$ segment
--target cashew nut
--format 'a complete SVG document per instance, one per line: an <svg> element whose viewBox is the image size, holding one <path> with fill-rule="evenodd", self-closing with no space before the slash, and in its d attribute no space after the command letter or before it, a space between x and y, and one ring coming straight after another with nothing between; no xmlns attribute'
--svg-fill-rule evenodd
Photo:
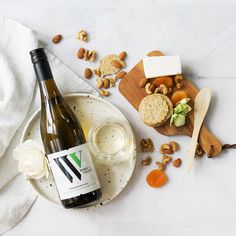
<svg viewBox="0 0 236 236"><path fill-rule="evenodd" d="M176 141L172 141L168 144L173 148L171 149L175 152L179 150L179 146L178 143L174 142Z"/></svg>
<svg viewBox="0 0 236 236"><path fill-rule="evenodd" d="M103 87L103 81L104 80L100 79L95 80L97 81L97 83L96 87L100 89L101 88Z"/></svg>
<svg viewBox="0 0 236 236"><path fill-rule="evenodd" d="M178 74L180 75L176 75L174 79L175 83L181 83L184 78L182 74Z"/></svg>
<svg viewBox="0 0 236 236"><path fill-rule="evenodd" d="M105 96L109 96L110 92L107 90L101 90L100 93L100 95Z"/></svg>
<svg viewBox="0 0 236 236"><path fill-rule="evenodd" d="M169 94L172 90L172 89L167 87L165 84L161 84L159 87L160 92L165 95Z"/></svg>
<svg viewBox="0 0 236 236"><path fill-rule="evenodd" d="M165 154L162 158L162 163L166 165L167 164L172 161L172 157L171 156L167 156Z"/></svg>
<svg viewBox="0 0 236 236"><path fill-rule="evenodd" d="M154 85L151 83L147 83L145 86L145 92L148 94L152 94L153 93L155 89L155 85Z"/></svg>
<svg viewBox="0 0 236 236"><path fill-rule="evenodd" d="M171 145L167 144L162 144L160 147L160 153L163 154L172 154L173 152Z"/></svg>
<svg viewBox="0 0 236 236"><path fill-rule="evenodd" d="M165 164L161 162L158 162L157 160L156 165L158 166L159 170L164 171L166 167L166 164Z"/></svg>
<svg viewBox="0 0 236 236"><path fill-rule="evenodd" d="M161 91L159 87L156 87L154 91L154 94L160 93Z"/></svg>

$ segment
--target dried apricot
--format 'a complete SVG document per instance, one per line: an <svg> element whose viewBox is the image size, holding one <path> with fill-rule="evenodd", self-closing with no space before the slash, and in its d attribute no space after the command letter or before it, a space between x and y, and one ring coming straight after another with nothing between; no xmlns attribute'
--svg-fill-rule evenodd
<svg viewBox="0 0 236 236"><path fill-rule="evenodd" d="M174 105L175 105L180 101L185 98L188 98L188 94L184 91L182 90L178 90L180 91L177 91L172 95L171 100L173 104Z"/></svg>
<svg viewBox="0 0 236 236"><path fill-rule="evenodd" d="M162 84L166 85L169 89L171 86L171 89L174 85L174 82L172 77L166 76L164 77L156 77L158 78L154 79L153 84L157 87L158 87Z"/></svg>
<svg viewBox="0 0 236 236"><path fill-rule="evenodd" d="M147 175L146 180L149 186L153 187L154 188L158 188L163 186L168 180L168 178L166 174L163 171L156 169L154 170L153 170Z"/></svg>

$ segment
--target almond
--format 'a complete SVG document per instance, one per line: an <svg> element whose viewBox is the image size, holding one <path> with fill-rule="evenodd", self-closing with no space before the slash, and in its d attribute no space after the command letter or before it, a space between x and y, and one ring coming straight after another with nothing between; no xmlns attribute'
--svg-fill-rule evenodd
<svg viewBox="0 0 236 236"><path fill-rule="evenodd" d="M52 42L55 44L58 44L62 39L62 35L58 34L56 35L52 38Z"/></svg>
<svg viewBox="0 0 236 236"><path fill-rule="evenodd" d="M124 50L123 52L122 52L118 55L121 60L124 60L126 58L127 54Z"/></svg>
<svg viewBox="0 0 236 236"><path fill-rule="evenodd" d="M84 58L85 50L84 48L80 48L77 52L77 56L79 59L83 59Z"/></svg>
<svg viewBox="0 0 236 236"><path fill-rule="evenodd" d="M112 62L112 66L113 66L118 69L121 69L123 67L121 63L120 62L116 60L112 60L111 64Z"/></svg>
<svg viewBox="0 0 236 236"><path fill-rule="evenodd" d="M93 72L92 71L90 68L86 68L84 72L84 75L86 79L90 79L92 75Z"/></svg>
<svg viewBox="0 0 236 236"><path fill-rule="evenodd" d="M103 86L105 89L109 88L110 84L110 80L106 78L103 80Z"/></svg>
<svg viewBox="0 0 236 236"><path fill-rule="evenodd" d="M121 71L117 73L116 77L117 79L121 79L128 73L124 71Z"/></svg>
<svg viewBox="0 0 236 236"><path fill-rule="evenodd" d="M139 81L139 85L137 85L141 88L145 87L146 83L147 84L149 80L148 78L143 78Z"/></svg>
<svg viewBox="0 0 236 236"><path fill-rule="evenodd" d="M173 161L173 166L177 168L181 165L182 161L180 158L178 158Z"/></svg>

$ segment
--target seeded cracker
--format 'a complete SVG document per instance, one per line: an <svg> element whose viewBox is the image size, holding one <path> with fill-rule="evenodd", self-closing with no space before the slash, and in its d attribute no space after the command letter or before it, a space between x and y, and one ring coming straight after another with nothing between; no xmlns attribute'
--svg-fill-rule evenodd
<svg viewBox="0 0 236 236"><path fill-rule="evenodd" d="M140 116L144 123L149 126L153 127L157 127L160 126L165 123L172 113L173 107L171 102L167 96L159 94L151 94L153 95L148 95L142 99L142 100L139 106L139 110Z"/></svg>
<svg viewBox="0 0 236 236"><path fill-rule="evenodd" d="M117 55L113 54L109 55L108 55L101 59L99 66L99 70L103 76L115 74L122 68L117 68L112 65L112 61L115 60L119 62L122 66L123 69L126 65L126 63L120 59Z"/></svg>

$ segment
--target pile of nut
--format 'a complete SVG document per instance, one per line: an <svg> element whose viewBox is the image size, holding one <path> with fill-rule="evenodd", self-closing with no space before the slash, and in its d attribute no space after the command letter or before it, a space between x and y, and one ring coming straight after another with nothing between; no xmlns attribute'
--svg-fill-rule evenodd
<svg viewBox="0 0 236 236"><path fill-rule="evenodd" d="M92 62L95 61L96 57L96 51L94 50L88 50L82 47L78 50L77 55L77 57L80 59L85 59L83 60L88 61Z"/></svg>
<svg viewBox="0 0 236 236"><path fill-rule="evenodd" d="M161 145L159 150L161 155L162 155L162 159L161 161L157 161L156 164L161 171L164 171L169 163L172 162L172 156L169 156L180 149L180 148L177 142L171 141L171 142L167 144L167 143ZM149 153L154 151L154 146L152 140L149 138L145 138L147 139L142 139L140 142L140 146L141 152L147 153L148 151ZM148 156L140 162L144 166L150 165L152 161L152 157ZM179 158L174 159L172 165L177 168L181 166L182 160Z"/></svg>
<svg viewBox="0 0 236 236"><path fill-rule="evenodd" d="M94 50L88 50L82 47L77 51L77 58L80 59L84 59L86 61L90 61L92 62L96 60L96 51ZM84 30L82 30L76 33L76 38L81 41L83 42L87 42L88 40L88 33ZM57 44L61 42L62 38L63 38L61 34L57 34L52 38L52 42L55 44Z"/></svg>
<svg viewBox="0 0 236 236"><path fill-rule="evenodd" d="M139 87L145 89L146 94L160 93L166 95L171 93L174 86L179 89L182 87L182 82L184 78L185 77L181 74L170 77L172 76L167 76L155 78L154 79L142 78L139 82Z"/></svg>
<svg viewBox="0 0 236 236"><path fill-rule="evenodd" d="M122 79L126 74L126 72L125 71L121 71L126 65L125 60L128 54L124 51L117 55L113 54L105 56L105 57L101 59L99 64L98 67L93 70L89 68L85 68L84 72L84 76L86 79L90 79L94 74L97 78L97 83L96 87L100 90L100 94L103 96L109 96L110 94L109 88L114 87L118 79ZM90 50L86 49L82 46L77 52L77 58L79 59L83 59L86 61L94 62L95 61L97 56L95 50ZM86 42L88 41L88 33L84 30L80 31L76 33L76 38L81 41ZM55 45L56 44L60 43L62 39L63 38L61 34L60 34L53 36L52 41Z"/></svg>
<svg viewBox="0 0 236 236"><path fill-rule="evenodd" d="M109 96L111 92L107 89L114 87L116 84L117 80L122 79L126 74L126 72L120 70L126 66L125 59L127 55L127 53L123 51L118 55L112 54L102 58L99 64L98 68L96 68L92 71L90 68L86 68L84 72L84 75L86 79L90 79L94 74L97 78L96 80L97 82L96 87L100 90L100 94L103 96Z"/></svg>
<svg viewBox="0 0 236 236"><path fill-rule="evenodd" d="M140 146L141 152L145 153L149 153L153 152L155 148L154 149L154 145L151 139L149 138L145 138L147 139L142 139L140 142ZM144 166L150 165L152 161L152 158L149 156L147 156L143 161L142 159L141 164Z"/></svg>
<svg viewBox="0 0 236 236"><path fill-rule="evenodd" d="M160 170L164 171L165 170L167 165L172 161L172 157L168 155L170 155L175 154L173 153L179 150L179 145L175 141L171 141L170 143L163 144L160 146L160 150L159 150L162 155L162 161L160 162L156 162L156 163ZM173 166L177 168L181 166L182 160L179 158L175 159L172 164L174 165Z"/></svg>

